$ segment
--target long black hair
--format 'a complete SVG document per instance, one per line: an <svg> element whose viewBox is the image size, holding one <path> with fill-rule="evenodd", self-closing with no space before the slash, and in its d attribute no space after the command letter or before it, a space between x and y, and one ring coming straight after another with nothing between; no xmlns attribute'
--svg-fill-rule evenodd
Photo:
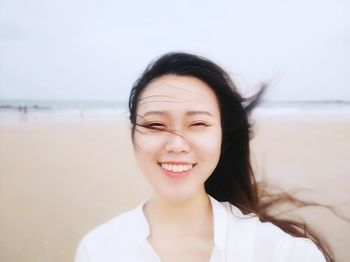
<svg viewBox="0 0 350 262"><path fill-rule="evenodd" d="M266 87L262 87L257 94L249 98L243 98L239 93L235 85L227 73L217 65L206 58L186 53L167 53L151 63L135 83L132 88L129 100L130 119L132 126L132 138L136 129L137 108L140 95L147 85L153 80L165 75L191 76L199 79L208 85L214 92L218 100L220 111L222 131L222 141L220 158L217 166L205 183L205 189L207 193L219 201L227 201L237 207L244 213L255 213L261 221L267 221L276 225L286 232L294 236L303 237L307 237L313 240L326 257L327 261L334 261L330 251L327 247L311 230L306 227L304 223L284 219L280 219L268 214L267 210L271 205L272 202L277 202L275 197L269 203L260 201L262 198L251 166L250 157L250 151L251 125L249 121L249 115L259 102ZM292 203L295 199L287 195L283 195L288 198Z"/></svg>

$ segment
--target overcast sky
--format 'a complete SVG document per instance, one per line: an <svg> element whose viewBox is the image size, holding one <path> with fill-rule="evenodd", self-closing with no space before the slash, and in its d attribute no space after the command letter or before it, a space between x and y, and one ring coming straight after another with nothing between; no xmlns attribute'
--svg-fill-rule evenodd
<svg viewBox="0 0 350 262"><path fill-rule="evenodd" d="M244 94L249 94L259 83L268 81L272 83L267 99L271 101L301 101L350 100L350 1L344 0L263 0L225 0L221 1L197 0L180 0L174 1L154 0L140 1L92 0L66 0L54 1L32 0L0 0L0 99L31 99L126 100L133 82L151 59L169 51L185 51L205 56L218 63L230 73Z"/></svg>

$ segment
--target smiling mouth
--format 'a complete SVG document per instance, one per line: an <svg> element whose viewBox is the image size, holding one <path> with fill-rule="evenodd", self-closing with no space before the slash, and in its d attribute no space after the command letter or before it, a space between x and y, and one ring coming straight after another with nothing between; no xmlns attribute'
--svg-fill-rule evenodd
<svg viewBox="0 0 350 262"><path fill-rule="evenodd" d="M176 173L180 173L191 170L195 165L196 164L174 164L160 163L160 166L164 169L168 171Z"/></svg>
<svg viewBox="0 0 350 262"><path fill-rule="evenodd" d="M166 162L162 163L158 163L162 169L164 174L169 177L174 179L178 179L186 177L191 173L191 171L196 164L195 162L195 164L183 162L184 163L180 162L176 163L177 162Z"/></svg>

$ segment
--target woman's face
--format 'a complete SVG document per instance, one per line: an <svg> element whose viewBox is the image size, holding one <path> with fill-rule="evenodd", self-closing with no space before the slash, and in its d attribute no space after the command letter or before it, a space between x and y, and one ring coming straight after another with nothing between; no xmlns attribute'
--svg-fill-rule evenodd
<svg viewBox="0 0 350 262"><path fill-rule="evenodd" d="M140 96L137 109L137 124L158 129L154 130L143 127L137 126L134 136L135 155L141 170L153 187L156 195L173 202L185 200L200 194L205 194L204 183L214 170L219 160L220 155L222 134L219 108L217 99L213 91L202 81L194 77L170 75L166 75L152 81L143 91Z"/></svg>

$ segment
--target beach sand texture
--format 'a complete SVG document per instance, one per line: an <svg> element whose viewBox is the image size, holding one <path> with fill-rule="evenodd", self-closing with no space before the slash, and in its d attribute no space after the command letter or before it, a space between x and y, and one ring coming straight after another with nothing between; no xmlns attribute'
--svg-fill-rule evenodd
<svg viewBox="0 0 350 262"><path fill-rule="evenodd" d="M129 132L129 125L125 117L112 121L103 121L81 118L75 121L26 121L11 123L0 123L0 261L30 262L45 261L72 261L80 239L92 228L137 205L150 193L150 188L136 167ZM293 117L281 115L257 117L255 137L252 142L254 166L259 177L292 191L299 187L298 196L325 204L335 205L350 217L349 191L350 187L350 121L346 118L333 118L300 114ZM338 261L347 261L350 254L348 247L350 240L350 222L346 222L334 216L330 211L320 208L303 208L300 213L328 240L335 252Z"/></svg>

